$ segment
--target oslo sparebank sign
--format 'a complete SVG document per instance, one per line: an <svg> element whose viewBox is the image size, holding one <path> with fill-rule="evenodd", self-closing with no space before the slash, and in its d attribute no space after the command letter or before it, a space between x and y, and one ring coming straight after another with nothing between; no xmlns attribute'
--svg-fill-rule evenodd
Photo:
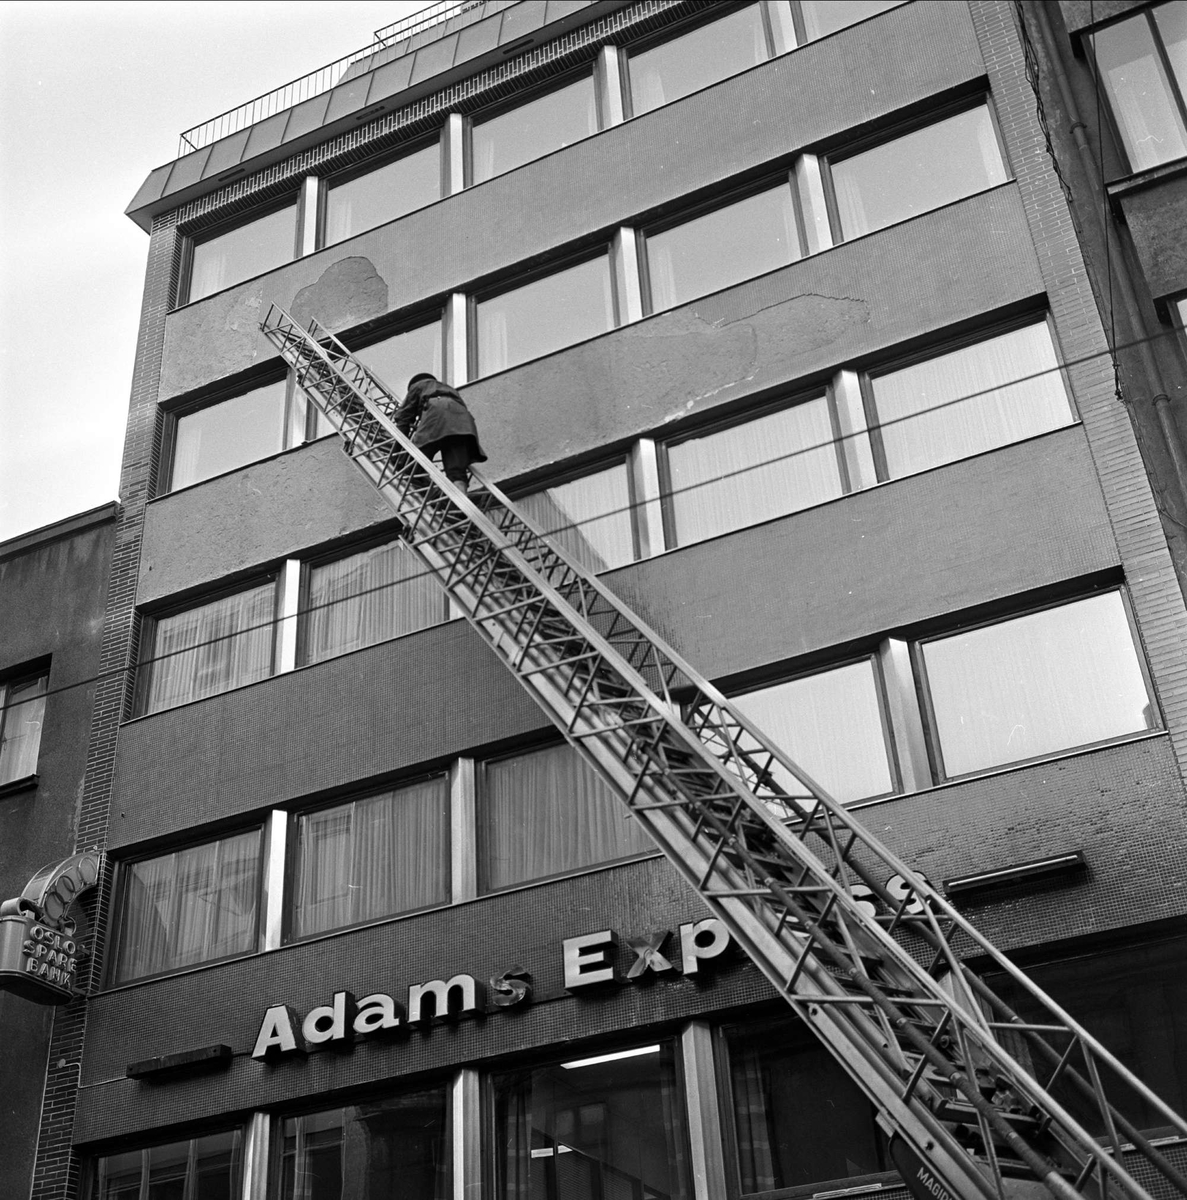
<svg viewBox="0 0 1187 1200"><path fill-rule="evenodd" d="M265 1012L251 1056L265 1062L320 1049L349 1050L359 1038L366 1039L430 1025L434 1020L455 1020L489 1011L507 1010L528 1004L532 995L531 975L515 965L483 984L467 973L413 984L397 995L377 991L358 999L348 990L335 991L329 1001L301 1014L288 1004L274 1004ZM571 992L618 982L637 983L653 978L674 975L695 976L706 962L721 957L729 947L731 939L725 927L715 917L680 925L675 940L667 929L624 939L634 958L621 974L615 964L619 939L613 930L603 930L564 939L561 950L564 987Z"/></svg>

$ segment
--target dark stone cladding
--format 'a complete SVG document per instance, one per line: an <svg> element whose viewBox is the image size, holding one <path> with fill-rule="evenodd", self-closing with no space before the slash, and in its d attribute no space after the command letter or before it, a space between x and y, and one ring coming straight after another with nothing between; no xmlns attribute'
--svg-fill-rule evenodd
<svg viewBox="0 0 1187 1200"><path fill-rule="evenodd" d="M1073 427L624 568L608 576L609 585L712 679L761 669L959 611L1110 570L1118 562L1081 431ZM122 729L111 845L116 849L237 817L452 757L546 729L547 721L508 674L460 620L131 723Z"/></svg>
<svg viewBox="0 0 1187 1200"><path fill-rule="evenodd" d="M707 984L683 978L574 997L563 992L560 939L609 927L625 938L700 918L699 902L662 859L647 859L313 941L192 973L112 991L93 1000L75 1139L82 1143L219 1114L297 1103L311 1096L469 1064L482 1066L513 1054L666 1026L772 996L768 986L748 963L707 975ZM897 851L935 880L1077 848L1086 850L1090 869L1087 881L1022 894L976 906L979 927L1005 950L1058 936L1085 935L1178 913L1187 883L1187 865L1161 851L1187 837L1187 815L1166 737L1154 737L1045 762L869 806L861 811L865 821ZM362 1045L350 1055L317 1054L276 1067L261 1066L249 1056L264 1011L270 1004L289 1003L303 1014L344 987L359 996L382 990L399 997L409 985L465 971L482 981L516 963L530 970L540 1000L524 1011L443 1027L388 1045ZM230 1073L166 1085L121 1079L126 1063L217 1042L231 1044L236 1056ZM622 945L619 962L629 964L633 955Z"/></svg>
<svg viewBox="0 0 1187 1200"><path fill-rule="evenodd" d="M173 312L169 318L160 399L166 400L272 360L274 352L256 327L271 302L289 308L298 292L314 284L339 259L356 256L370 261L388 287L388 311L395 312L427 303L575 244L603 239L618 225L635 222L757 171L788 169L795 152L820 147L906 109L918 111L941 94L974 86L985 75L967 13L962 5L911 4L784 56L382 226Z"/></svg>

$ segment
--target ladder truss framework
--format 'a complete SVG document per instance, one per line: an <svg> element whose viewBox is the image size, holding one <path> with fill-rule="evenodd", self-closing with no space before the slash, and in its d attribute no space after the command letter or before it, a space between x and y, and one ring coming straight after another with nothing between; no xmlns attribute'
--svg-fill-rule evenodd
<svg viewBox="0 0 1187 1200"><path fill-rule="evenodd" d="M909 1188L916 1196L1142 1198L1187 1195L1187 1179L1125 1114L1137 1106L1171 1137L1187 1137L1187 1124L984 938L932 886L884 846L609 590L521 514L500 490L481 476L477 492L457 489L392 423L396 400L385 385L314 321L307 332L274 305L261 327L296 373L297 382L341 435L350 456L397 512L407 543L479 634L590 766L602 777L774 987L873 1101ZM971 954L988 961L1024 996L1025 1018L1009 1007L964 962ZM891 895L883 882L895 874L906 882L905 895Z"/></svg>

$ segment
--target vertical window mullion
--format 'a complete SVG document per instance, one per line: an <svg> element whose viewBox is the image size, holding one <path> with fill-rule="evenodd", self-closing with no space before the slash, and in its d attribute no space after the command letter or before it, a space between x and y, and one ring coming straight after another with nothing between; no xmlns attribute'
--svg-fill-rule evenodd
<svg viewBox="0 0 1187 1200"><path fill-rule="evenodd" d="M273 1122L269 1113L256 1111L250 1115L245 1131L241 1161L241 1200L268 1200Z"/></svg>
<svg viewBox="0 0 1187 1200"><path fill-rule="evenodd" d="M841 437L840 449L843 457L851 491L857 491L875 485L879 479L872 448L860 377L853 370L841 370L834 376L831 390Z"/></svg>
<svg viewBox="0 0 1187 1200"><path fill-rule="evenodd" d="M830 221L830 212L825 190L819 156L812 154L801 154L796 160L794 172L796 189L802 221L802 231L806 244L806 253L810 255L829 249L834 245Z"/></svg>
<svg viewBox="0 0 1187 1200"><path fill-rule="evenodd" d="M933 780L927 737L915 682L911 651L907 641L890 637L878 650L902 788L903 792L914 792L930 786Z"/></svg>
<svg viewBox="0 0 1187 1200"><path fill-rule="evenodd" d="M447 116L441 135L442 163L442 196L446 197L456 194L465 189L468 173L468 132L466 120L461 113L451 112Z"/></svg>
<svg viewBox="0 0 1187 1200"><path fill-rule="evenodd" d="M634 514L634 525L639 558L653 557L664 552L666 548L663 507L661 501L661 489L658 450L655 439L644 438L637 440L628 456L632 483Z"/></svg>
<svg viewBox="0 0 1187 1200"><path fill-rule="evenodd" d="M301 589L301 562L296 559L287 559L284 564L277 579L279 619L277 623L275 652L276 656L275 674L285 673L294 669L297 661L298 619Z"/></svg>
<svg viewBox="0 0 1187 1200"><path fill-rule="evenodd" d="M451 901L457 903L475 898L478 894L477 869L476 765L474 758L460 757L453 764L450 774L450 815Z"/></svg>
<svg viewBox="0 0 1187 1200"><path fill-rule="evenodd" d="M611 249L617 325L621 326L643 319L643 307L638 240L635 229L620 226L614 237Z"/></svg>
<svg viewBox="0 0 1187 1200"><path fill-rule="evenodd" d="M287 841L290 818L288 812L273 809L269 814L264 832L264 867L263 874L261 935L258 940L261 950L266 951L277 949L282 945L284 936L285 890L287 863Z"/></svg>
<svg viewBox="0 0 1187 1200"><path fill-rule="evenodd" d="M304 177L301 184L296 209L296 219L294 257L298 259L313 253L319 248L319 179L313 175Z"/></svg>
<svg viewBox="0 0 1187 1200"><path fill-rule="evenodd" d="M444 343L443 347L444 381L456 389L465 385L476 370L477 351L470 331L474 325L473 316L473 302L461 293L452 293L447 300L442 321Z"/></svg>
<svg viewBox="0 0 1187 1200"><path fill-rule="evenodd" d="M694 1200L712 1200L729 1194L726 1173L722 1118L711 1028L705 1022L693 1021L683 1028L680 1040L691 1159L691 1169Z"/></svg>
<svg viewBox="0 0 1187 1200"><path fill-rule="evenodd" d="M802 42L795 24L792 0L769 0L764 6L769 24L769 33L773 55L777 57L794 49Z"/></svg>
<svg viewBox="0 0 1187 1200"><path fill-rule="evenodd" d="M478 1072L471 1068L462 1068L452 1079L449 1090L452 1176L451 1184L452 1200L469 1200L480 1193L483 1181L481 1080Z"/></svg>
<svg viewBox="0 0 1187 1200"><path fill-rule="evenodd" d="M620 51L615 45L601 46L595 69L595 81L601 130L623 123L625 116L623 96L623 76Z"/></svg>

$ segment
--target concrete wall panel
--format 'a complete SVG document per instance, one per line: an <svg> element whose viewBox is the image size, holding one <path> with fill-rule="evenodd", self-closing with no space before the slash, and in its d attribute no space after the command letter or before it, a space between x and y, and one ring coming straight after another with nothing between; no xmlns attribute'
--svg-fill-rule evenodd
<svg viewBox="0 0 1187 1200"><path fill-rule="evenodd" d="M1187 290L1187 251L1183 231L1187 226L1187 192L1182 173L1123 195L1121 202L1126 224L1131 234L1145 280L1152 296L1158 300Z"/></svg>

